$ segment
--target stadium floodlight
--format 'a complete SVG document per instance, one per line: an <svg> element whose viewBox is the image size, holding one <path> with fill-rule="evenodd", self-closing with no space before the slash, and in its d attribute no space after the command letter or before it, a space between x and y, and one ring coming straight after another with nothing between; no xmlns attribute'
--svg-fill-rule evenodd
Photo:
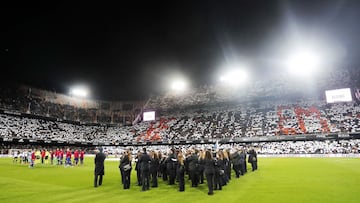
<svg viewBox="0 0 360 203"><path fill-rule="evenodd" d="M248 80L249 76L248 72L244 69L239 68L235 68L230 70L226 72L225 73L225 74L220 77L220 82L233 86L238 86L245 83Z"/></svg>
<svg viewBox="0 0 360 203"><path fill-rule="evenodd" d="M88 88L84 86L74 86L76 87L72 87L70 90L70 95L72 96L84 98L88 96L89 92Z"/></svg>
<svg viewBox="0 0 360 203"><path fill-rule="evenodd" d="M176 81L172 82L171 87L172 90L180 92L185 90L187 86L186 82L184 80L178 79L179 80L174 80Z"/></svg>
<svg viewBox="0 0 360 203"><path fill-rule="evenodd" d="M299 51L287 58L286 65L290 73L294 74L298 76L311 74L317 71L320 67L320 59L319 55L311 51Z"/></svg>

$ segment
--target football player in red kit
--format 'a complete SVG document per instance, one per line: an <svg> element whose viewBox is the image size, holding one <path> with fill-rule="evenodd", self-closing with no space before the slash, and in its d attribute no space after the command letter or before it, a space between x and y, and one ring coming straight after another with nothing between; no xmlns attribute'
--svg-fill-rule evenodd
<svg viewBox="0 0 360 203"><path fill-rule="evenodd" d="M60 166L61 165L63 164L63 161L64 153L62 149L60 149L59 154L60 160L59 158L60 162Z"/></svg>
<svg viewBox="0 0 360 203"><path fill-rule="evenodd" d="M84 150L81 150L80 153L80 164L83 165L84 155Z"/></svg>
<svg viewBox="0 0 360 203"><path fill-rule="evenodd" d="M46 152L44 148L41 152L41 163L44 164L44 162Z"/></svg>
<svg viewBox="0 0 360 203"><path fill-rule="evenodd" d="M79 153L77 149L74 151L74 163L77 167L79 158Z"/></svg>
<svg viewBox="0 0 360 203"><path fill-rule="evenodd" d="M71 166L71 150L69 149L67 149L66 154L66 159L65 166L68 166L66 165Z"/></svg>
<svg viewBox="0 0 360 203"><path fill-rule="evenodd" d="M35 150L34 149L31 153L31 158L29 167L32 168L34 167L34 163L36 158L35 154Z"/></svg>
<svg viewBox="0 0 360 203"><path fill-rule="evenodd" d="M55 154L55 150L51 150L50 153L51 166L52 165L53 165L54 158Z"/></svg>
<svg viewBox="0 0 360 203"><path fill-rule="evenodd" d="M60 152L59 148L57 148L55 154L57 161L57 165L60 165Z"/></svg>

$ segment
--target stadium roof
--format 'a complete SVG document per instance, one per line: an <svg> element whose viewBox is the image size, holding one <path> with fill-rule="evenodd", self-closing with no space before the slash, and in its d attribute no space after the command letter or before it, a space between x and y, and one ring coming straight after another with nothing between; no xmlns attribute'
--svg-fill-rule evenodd
<svg viewBox="0 0 360 203"><path fill-rule="evenodd" d="M8 76L5 81L24 84L64 93L68 93L68 87L74 84L85 84L90 87L93 97L106 100L145 99L151 93L158 93L164 89L164 78L176 71L187 77L193 85L210 84L217 80L216 75L221 64L235 60L245 60L252 63L253 71L265 75L272 64L273 59L280 56L274 54L293 36L302 36L306 39L315 37L331 39L344 57L342 59L350 62L359 55L360 29L358 21L360 17L360 2L356 0L342 1L252 1L215 1L163 2L145 1L137 4L103 5L68 5L60 3L51 6L30 8L3 6L1 14L2 23L1 54L1 66Z"/></svg>

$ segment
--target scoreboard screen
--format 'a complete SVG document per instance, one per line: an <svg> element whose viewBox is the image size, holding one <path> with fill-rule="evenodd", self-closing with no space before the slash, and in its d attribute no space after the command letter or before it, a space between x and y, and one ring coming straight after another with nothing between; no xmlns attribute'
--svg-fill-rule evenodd
<svg viewBox="0 0 360 203"><path fill-rule="evenodd" d="M149 112L144 112L143 115L143 121L151 121L155 120L155 111L147 111Z"/></svg>
<svg viewBox="0 0 360 203"><path fill-rule="evenodd" d="M352 97L350 88L345 88L341 89L329 90L325 91L326 99L327 103L345 102L349 102L352 101Z"/></svg>

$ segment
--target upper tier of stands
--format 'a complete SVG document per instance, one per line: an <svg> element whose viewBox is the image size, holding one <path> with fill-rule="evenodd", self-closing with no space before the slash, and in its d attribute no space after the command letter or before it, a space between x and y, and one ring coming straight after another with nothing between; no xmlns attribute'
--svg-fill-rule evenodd
<svg viewBox="0 0 360 203"><path fill-rule="evenodd" d="M144 103L140 101L99 101L75 98L61 94L29 87L25 86L17 87L19 86L12 87L4 86L0 88L0 109L14 112L25 113L33 115L54 118L61 120L75 121L83 123L119 124L122 125L131 124L136 114L139 113Z"/></svg>

